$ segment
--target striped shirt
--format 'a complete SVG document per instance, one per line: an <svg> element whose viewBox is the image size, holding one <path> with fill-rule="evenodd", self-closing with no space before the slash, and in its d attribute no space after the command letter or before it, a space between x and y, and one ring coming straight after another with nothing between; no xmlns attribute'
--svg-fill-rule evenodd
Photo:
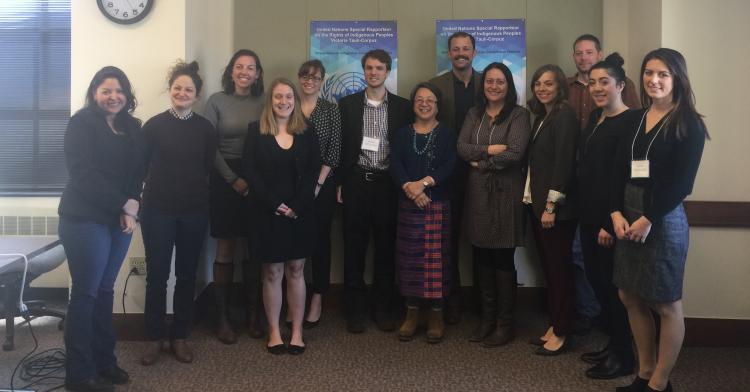
<svg viewBox="0 0 750 392"><path fill-rule="evenodd" d="M361 148L358 160L358 165L367 170L374 170L381 171L389 169L390 151L390 147L388 137L388 106L387 93L384 97L384 99L380 105L375 106L368 102L367 95L364 95L363 130L363 137L374 138L379 139L379 144L378 151L372 151Z"/></svg>

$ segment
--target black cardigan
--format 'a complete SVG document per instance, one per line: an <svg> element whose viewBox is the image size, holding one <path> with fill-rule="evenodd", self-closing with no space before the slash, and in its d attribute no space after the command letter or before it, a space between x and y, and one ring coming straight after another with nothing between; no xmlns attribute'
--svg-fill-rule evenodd
<svg viewBox="0 0 750 392"><path fill-rule="evenodd" d="M244 172L248 181L250 202L257 201L257 206L269 212L275 212L279 205L284 203L300 217L310 209L313 202L315 189L321 165L319 142L313 125L309 123L307 128L302 134L294 135L294 144L300 143L300 148L294 148L297 177L295 183L295 196L290 200L283 200L268 187L264 179L274 175L274 173L259 170L259 162L271 160L267 142L277 143L273 136L260 135L259 122L253 122L249 125L244 147L242 162Z"/></svg>
<svg viewBox="0 0 750 392"><path fill-rule="evenodd" d="M121 122L130 126L118 130L123 134L117 135L109 127L103 115L95 108L84 108L70 118L64 140L64 148L69 179L60 201L58 212L61 217L83 221L89 221L114 226L118 225L123 206L129 198L139 200L142 187L143 166L141 158L142 150L139 143L140 123L134 118Z"/></svg>

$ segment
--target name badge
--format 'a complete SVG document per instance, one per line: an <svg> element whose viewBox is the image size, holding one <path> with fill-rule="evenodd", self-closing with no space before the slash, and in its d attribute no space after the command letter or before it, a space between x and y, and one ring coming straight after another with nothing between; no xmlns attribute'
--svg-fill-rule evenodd
<svg viewBox="0 0 750 392"><path fill-rule="evenodd" d="M380 140L379 138L373 138L364 136L363 139L361 147L364 150L372 151L375 152L379 152Z"/></svg>
<svg viewBox="0 0 750 392"><path fill-rule="evenodd" d="M649 160L632 160L631 163L631 178L649 178Z"/></svg>

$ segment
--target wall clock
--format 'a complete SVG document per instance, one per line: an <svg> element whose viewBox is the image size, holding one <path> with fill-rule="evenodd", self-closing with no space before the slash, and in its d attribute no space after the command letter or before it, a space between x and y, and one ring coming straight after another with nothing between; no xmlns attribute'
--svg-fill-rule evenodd
<svg viewBox="0 0 750 392"><path fill-rule="evenodd" d="M155 0L97 0L97 3L100 10L107 18L116 23L121 24L132 24L144 19L151 10Z"/></svg>

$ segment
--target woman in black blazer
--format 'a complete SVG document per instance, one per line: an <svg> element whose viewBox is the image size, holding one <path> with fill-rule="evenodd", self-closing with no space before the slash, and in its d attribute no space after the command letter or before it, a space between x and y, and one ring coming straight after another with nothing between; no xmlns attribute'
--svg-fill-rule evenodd
<svg viewBox="0 0 750 392"><path fill-rule="evenodd" d="M528 169L523 202L528 205L540 260L548 286L548 300L550 311L550 326L544 335L532 342L540 346L535 353L539 355L556 355L564 351L570 344L566 337L570 331L573 301L572 244L577 224L571 195L579 126L574 112L566 102L567 86L564 73L558 66L549 64L541 67L533 75L531 85L533 96L528 105L530 110L536 115L528 151Z"/></svg>
<svg viewBox="0 0 750 392"><path fill-rule="evenodd" d="M319 143L313 126L306 123L300 108L300 98L292 83L285 79L276 79L271 84L271 88L259 122L250 123L246 138L243 156L243 167L249 181L250 225L249 247L253 257L262 263L263 298L269 327L268 351L273 354L301 354L306 347L302 339L302 326L305 304L305 283L303 274L305 259L313 254L315 235L313 203L320 164ZM279 328L279 317L282 300L282 280L286 276L287 299L292 320L291 340L288 348L284 347Z"/></svg>

